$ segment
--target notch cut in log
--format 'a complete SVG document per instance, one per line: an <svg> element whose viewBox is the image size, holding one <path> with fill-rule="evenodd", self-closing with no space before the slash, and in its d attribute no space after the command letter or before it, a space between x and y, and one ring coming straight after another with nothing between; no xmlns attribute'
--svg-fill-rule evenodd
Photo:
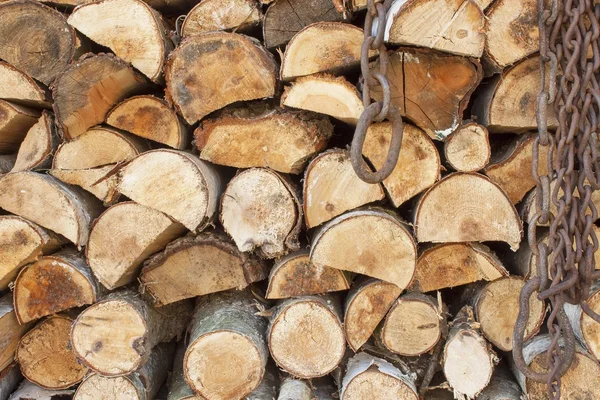
<svg viewBox="0 0 600 400"><path fill-rule="evenodd" d="M199 150L201 159L217 164L240 168L262 167L285 173L298 174L302 172L308 159L325 148L333 132L333 126L326 117L310 112L300 112L271 107L263 103L257 103L246 106L235 108L225 111L216 118L204 120L194 133L196 146Z"/></svg>
<svg viewBox="0 0 600 400"><path fill-rule="evenodd" d="M571 323L575 335L579 341L584 347L596 360L600 360L600 326L595 320L582 311L581 306L577 305L565 304L564 309ZM596 312L600 311L600 288L597 283L593 283L590 294L586 302L591 309Z"/></svg>
<svg viewBox="0 0 600 400"><path fill-rule="evenodd" d="M3 370L13 363L16 349L21 338L32 326L30 323L21 325L17 320L12 302L12 297L10 293L6 293L0 300L0 335L3 339L0 345L0 370Z"/></svg>
<svg viewBox="0 0 600 400"><path fill-rule="evenodd" d="M28 107L39 108L51 108L49 92L27 74L9 63L4 62L0 62L0 99L6 100L10 102Z"/></svg>
<svg viewBox="0 0 600 400"><path fill-rule="evenodd" d="M429 189L419 201L415 213L415 234L418 242L452 242L461 242L500 241L508 243L514 252L519 248L522 231L522 223L514 207L504 192L495 184L486 177L478 174L454 173L444 178Z"/></svg>
<svg viewBox="0 0 600 400"><path fill-rule="evenodd" d="M234 102L273 97L275 93L276 79L276 66L273 56L254 39L238 34L222 32L213 32L187 38L169 56L165 73L168 100L173 103L176 109L190 125L198 121L210 113Z"/></svg>
<svg viewBox="0 0 600 400"><path fill-rule="evenodd" d="M267 265L255 257L239 251L231 241L223 235L214 233L201 233L196 236L188 236L176 240L168 245L164 251L155 255L145 263L139 280L144 289L154 300L157 305L161 306L185 299L222 291L233 289L241 290L254 282L264 280L268 275Z"/></svg>
<svg viewBox="0 0 600 400"><path fill-rule="evenodd" d="M17 172L36 169L47 169L52 164L52 156L58 147L60 140L55 128L54 119L50 113L44 111L38 120L28 131L19 149L15 163L11 172Z"/></svg>
<svg viewBox="0 0 600 400"><path fill-rule="evenodd" d="M447 163L455 170L461 172L475 172L481 170L488 164L491 154L491 149L487 129L483 126L474 122L463 125L446 138L444 145L444 152Z"/></svg>
<svg viewBox="0 0 600 400"><path fill-rule="evenodd" d="M0 154L12 153L16 151L26 136L29 129L35 125L40 115L38 111L2 100L0 100Z"/></svg>
<svg viewBox="0 0 600 400"><path fill-rule="evenodd" d="M185 18L181 27L181 36L186 37L193 36L212 31L231 30L238 32L245 32L254 28L262 22L263 15L258 3L256 0L203 0L194 6L189 12Z"/></svg>
<svg viewBox="0 0 600 400"><path fill-rule="evenodd" d="M306 169L303 188L303 206L307 230L320 225L345 212L376 201L383 200L385 196L382 186L378 184L370 184L363 181L357 176L351 163L349 150L333 149L320 154L313 159Z"/></svg>
<svg viewBox="0 0 600 400"><path fill-rule="evenodd" d="M400 219L382 210L372 209L352 211L337 217L323 226L321 230L314 236L312 243L310 257L314 265L331 267L365 275L383 280L394 284L401 289L406 288L412 279L416 262L416 245L411 234ZM349 241L348 238L356 238L356 241Z"/></svg>

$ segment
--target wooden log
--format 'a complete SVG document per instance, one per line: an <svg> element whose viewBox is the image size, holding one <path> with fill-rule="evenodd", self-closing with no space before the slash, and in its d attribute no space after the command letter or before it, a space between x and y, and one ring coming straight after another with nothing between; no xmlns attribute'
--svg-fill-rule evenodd
<svg viewBox="0 0 600 400"><path fill-rule="evenodd" d="M282 381L279 393L277 400L313 400L313 391L310 385L309 381L304 380L296 379L292 377L287 377Z"/></svg>
<svg viewBox="0 0 600 400"><path fill-rule="evenodd" d="M254 28L262 22L263 14L256 0L228 0L224 1L208 0L202 0L192 8L185 18L181 27L181 36L186 37L193 36L212 31L231 30L238 32L245 32Z"/></svg>
<svg viewBox="0 0 600 400"><path fill-rule="evenodd" d="M241 290L250 284L268 278L268 268L266 264L255 257L239 251L231 241L224 235L213 233L202 233L196 236L188 236L176 240L168 245L164 251L155 255L146 262L139 279L144 291L150 295L158 306L164 305L185 299L231 289Z"/></svg>
<svg viewBox="0 0 600 400"><path fill-rule="evenodd" d="M271 270L269 277L269 283L265 297L268 299L282 299L294 297L346 290L350 288L350 279L348 275L342 271L334 268L324 267L317 267L310 263L309 250L301 250L290 254L278 260Z"/></svg>
<svg viewBox="0 0 600 400"><path fill-rule="evenodd" d="M329 374L340 364L345 353L346 345L341 317L341 308L335 298L328 296L304 296L298 298L288 299L278 305L270 319L270 323L267 334L271 356L280 368L294 376L307 379L319 377Z"/></svg>
<svg viewBox="0 0 600 400"><path fill-rule="evenodd" d="M129 283L135 280L143 261L152 254L163 249L166 245L177 237L183 234L185 227L159 212L133 202L123 202L112 206L95 220L89 235L89 241L86 248L86 259L96 278L107 288L111 290ZM119 230L115 231L114 226L119 226Z"/></svg>
<svg viewBox="0 0 600 400"><path fill-rule="evenodd" d="M199 150L201 159L217 164L240 168L262 167L285 173L298 174L302 172L308 159L325 148L333 132L333 126L327 118L318 114L273 108L263 103L259 103L227 110L216 118L204 120L194 133L196 146Z"/></svg>
<svg viewBox="0 0 600 400"><path fill-rule="evenodd" d="M321 230L313 237L310 256L312 263L317 266L326 266L361 274L380 279L394 284L401 289L406 288L412 279L416 262L416 246L415 241L403 222L396 216L379 209L352 211L337 217L323 226ZM359 238L356 242L348 241L348 237Z"/></svg>
<svg viewBox="0 0 600 400"><path fill-rule="evenodd" d="M515 378L505 364L500 364L495 369L489 384L477 397L476 400L519 400L523 398L523 394Z"/></svg>
<svg viewBox="0 0 600 400"><path fill-rule="evenodd" d="M158 343L170 341L181 334L188 322L192 311L192 302L184 301L163 307L159 310L146 301L136 292L130 289L123 289L110 294L101 301L89 307L81 313L73 323L70 339L73 351L82 364L104 376L125 376L137 370L150 358L152 350ZM119 327L120 334L115 334L115 327Z"/></svg>
<svg viewBox="0 0 600 400"><path fill-rule="evenodd" d="M446 243L426 248L419 256L416 266L414 279L411 284L411 288L423 292L427 292L464 285L482 280L493 281L509 274L498 257L486 246L476 243Z"/></svg>
<svg viewBox="0 0 600 400"><path fill-rule="evenodd" d="M17 172L36 169L47 169L52 164L52 156L58 147L60 140L56 131L54 123L54 119L50 113L44 111L40 118L28 131L19 149L16 160L11 172Z"/></svg>
<svg viewBox="0 0 600 400"><path fill-rule="evenodd" d="M4 62L0 62L0 99L6 100L12 103L19 104L27 107L38 108L44 108L46 109L51 107L49 91L33 79L27 74L9 63Z"/></svg>
<svg viewBox="0 0 600 400"><path fill-rule="evenodd" d="M574 334L586 351L590 353L596 360L600 360L600 327L596 321L583 312L580 305L565 304L564 309L570 321L573 328ZM596 312L600 311L600 287L597 282L593 282L589 297L586 301L589 307Z"/></svg>
<svg viewBox="0 0 600 400"><path fill-rule="evenodd" d="M67 141L83 134L90 128L104 121L106 114L117 104L124 99L146 88L146 81L143 76L136 72L126 63L109 54L100 54L91 56L70 65L58 78L53 86L54 112L63 136Z"/></svg>
<svg viewBox="0 0 600 400"><path fill-rule="evenodd" d="M330 116L352 125L356 124L364 108L362 102L359 98L356 88L352 85L343 77L336 77L326 74L319 74L298 78L291 86L287 86L281 98L281 103L282 107L288 107L316 112Z"/></svg>
<svg viewBox="0 0 600 400"><path fill-rule="evenodd" d="M68 399L75 391L74 389L58 390L51 390L45 389L27 380L23 380L18 389L10 396L9 400L63 400L66 395Z"/></svg>
<svg viewBox="0 0 600 400"><path fill-rule="evenodd" d="M119 199L120 195L117 190L116 177L106 178L108 174L114 171L115 165L106 165L108 166L86 169L53 169L49 171L51 175L68 184L78 186L95 196L107 206L115 202Z"/></svg>
<svg viewBox="0 0 600 400"><path fill-rule="evenodd" d="M303 206L307 230L320 225L345 212L376 201L383 200L385 196L382 186L378 184L370 184L361 180L356 174L351 163L349 150L333 149L317 155L310 163L306 169L303 187Z"/></svg>
<svg viewBox="0 0 600 400"><path fill-rule="evenodd" d="M12 295L9 293L0 298L0 335L3 339L0 345L0 370L3 370L13 363L15 352L18 346L19 341L24 334L31 328L32 324L29 323L21 325L17 320L12 302Z"/></svg>
<svg viewBox="0 0 600 400"><path fill-rule="evenodd" d="M6 173L10 172L13 167L16 160L16 155L12 154L14 155L0 155L0 175L6 174Z"/></svg>
<svg viewBox="0 0 600 400"><path fill-rule="evenodd" d="M424 131L405 122L403 132L402 146L396 166L390 176L382 182L391 203L394 207L399 207L414 196L432 186L440 178L441 172L440 157L434 144ZM392 135L391 123L385 122L372 124L368 129L363 149L363 154L375 168L380 169L383 165L386 159Z"/></svg>
<svg viewBox="0 0 600 400"><path fill-rule="evenodd" d="M167 98L190 125L212 112L232 103L275 96L276 66L273 56L253 39L239 34L220 32L213 32L190 37L181 43L169 57L166 68Z"/></svg>
<svg viewBox="0 0 600 400"><path fill-rule="evenodd" d="M389 52L389 68L387 76L390 82L390 89L392 104L398 108L402 115L406 117L429 135L432 139L442 139L455 131L462 121L463 113L467 106L471 95L480 82L482 77L481 66L476 60L463 57L441 54L425 50L403 48L398 50ZM383 94L379 86L371 90L371 97L378 101L383 100ZM430 11L435 15L444 11ZM375 61L374 68L378 68L379 61ZM437 24L428 24L437 28ZM428 25L420 23L416 26ZM468 1L465 8L472 2Z"/></svg>
<svg viewBox="0 0 600 400"><path fill-rule="evenodd" d="M35 125L40 115L38 111L2 100L0 100L0 154L12 153L16 151L21 143L24 139L29 129Z"/></svg>
<svg viewBox="0 0 600 400"><path fill-rule="evenodd" d="M275 258L299 249L298 237L302 220L302 210L296 189L288 180L281 175L271 170L259 168L254 168L239 172L228 184L221 199L220 220L225 230L233 239L239 250L243 252L257 250L264 258Z"/></svg>
<svg viewBox="0 0 600 400"><path fill-rule="evenodd" d="M43 227L60 234L79 247L87 244L91 221L100 214L101 204L78 188L68 186L51 176L29 172L17 172L4 175L0 179L0 208L27 219Z"/></svg>
<svg viewBox="0 0 600 400"><path fill-rule="evenodd" d="M198 298L194 314L188 329L190 343L186 351L183 364L184 373L186 381L195 392L209 399L242 399L258 387L264 375L268 357L268 351L265 337L266 319L256 314L262 306L249 292L230 291L205 296Z"/></svg>
<svg viewBox="0 0 600 400"><path fill-rule="evenodd" d="M17 363L14 363L9 366L3 369L0 373L0 400L7 400L12 392L15 390L23 378L19 367Z"/></svg>
<svg viewBox="0 0 600 400"><path fill-rule="evenodd" d="M351 349L356 352L365 344L401 293L402 289L393 284L374 279L367 279L353 285L346 298L344 317L344 327L347 341Z"/></svg>
<svg viewBox="0 0 600 400"><path fill-rule="evenodd" d="M491 149L487 129L483 126L474 122L471 122L463 125L447 137L444 146L444 150L445 158L450 167L459 172L475 172L481 170L488 164L491 154Z"/></svg>

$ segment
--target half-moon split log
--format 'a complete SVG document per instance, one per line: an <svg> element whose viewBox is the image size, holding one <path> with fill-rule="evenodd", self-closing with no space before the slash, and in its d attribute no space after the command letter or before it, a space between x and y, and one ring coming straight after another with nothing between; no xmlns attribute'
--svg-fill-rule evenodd
<svg viewBox="0 0 600 400"><path fill-rule="evenodd" d="M265 335L267 320L256 313L263 310L263 306L248 291L230 291L198 297L192 321L188 328L189 343L183 362L184 375L187 382L195 392L208 399L230 400L240 400L257 388L262 381L269 356Z"/></svg>
<svg viewBox="0 0 600 400"><path fill-rule="evenodd" d="M461 126L454 132L447 137L444 146L444 151L446 162L455 170L461 172L473 172L481 170L488 164L491 154L491 149L487 130L484 126L474 122L470 122Z"/></svg>
<svg viewBox="0 0 600 400"><path fill-rule="evenodd" d="M11 293L6 293L0 300L0 335L3 339L0 343L0 370L4 370L8 366L13 363L16 349L21 338L31 327L31 323L20 325L15 315Z"/></svg>
<svg viewBox="0 0 600 400"><path fill-rule="evenodd" d="M181 29L181 36L187 37L213 31L230 30L234 30L237 32L244 32L253 29L262 22L263 15L258 3L256 0L202 0L189 11L182 24Z"/></svg>
<svg viewBox="0 0 600 400"><path fill-rule="evenodd" d="M440 157L434 144L423 130L404 122L403 136L400 154L392 174L382 182L391 203L394 207L398 207L419 193L427 189L440 179L441 172ZM378 171L382 167L386 159L392 135L391 122L374 123L368 128L363 150L363 154Z"/></svg>
<svg viewBox="0 0 600 400"><path fill-rule="evenodd" d="M120 202L109 208L94 221L86 249L86 259L98 280L107 288L111 290L134 281L144 260L156 252L161 250L170 242L184 233L185 227L159 212L149 208L133 202ZM114 226L119 226L119 230L115 231Z"/></svg>
<svg viewBox="0 0 600 400"><path fill-rule="evenodd" d="M110 294L103 300L87 308L74 321L70 337L73 350L80 362L104 376L125 376L137 370L148 360L154 347L159 343L170 341L182 333L188 323L192 310L192 303L188 301L179 302L157 309L131 289L123 289ZM117 332L114 327L120 327Z"/></svg>
<svg viewBox="0 0 600 400"><path fill-rule="evenodd" d="M15 390L19 384L23 379L23 377L20 371L20 367L17 363L13 363L1 371L0 372L0 398L4 399L8 399L11 393L15 392Z"/></svg>
<svg viewBox="0 0 600 400"><path fill-rule="evenodd" d="M47 169L52 164L52 156L60 143L60 139L56 131L53 117L49 112L44 111L38 120L28 131L23 141L20 146L14 166L11 172L15 172L38 169Z"/></svg>
<svg viewBox="0 0 600 400"><path fill-rule="evenodd" d="M16 316L20 323L25 323L31 321L72 308L95 303L105 294L105 290L97 281L82 255L72 249L66 249L54 254L43 257L22 269L14 283L13 294Z"/></svg>
<svg viewBox="0 0 600 400"><path fill-rule="evenodd" d="M194 133L196 146L199 150L201 159L217 164L240 168L262 167L285 173L298 174L302 172L308 159L325 148L333 132L333 126L327 117L315 113L274 108L264 103L255 103L250 105L228 109L215 118L203 120Z"/></svg>
<svg viewBox="0 0 600 400"><path fill-rule="evenodd" d="M414 221L416 238L419 242L450 243L461 242L501 241L508 243L514 252L519 248L522 232L522 223L515 208L506 195L504 191L486 177L482 175L471 173L454 173L444 178L429 189L420 199L416 208Z"/></svg>
<svg viewBox="0 0 600 400"><path fill-rule="evenodd" d="M17 151L21 143L24 139L29 129L36 124L40 115L39 111L33 109L8 102L4 100L0 100L0 154L12 153Z"/></svg>
<svg viewBox="0 0 600 400"><path fill-rule="evenodd" d="M579 305L565 304L564 309L570 321L576 336L579 341L590 354L598 360L600 360L600 325L593 319L585 313L584 313ZM600 311L600 286L597 281L592 284L589 298L586 301L589 307L597 313Z"/></svg>
<svg viewBox="0 0 600 400"><path fill-rule="evenodd" d="M54 110L58 124L65 139L70 140L84 133L93 126L103 122L107 113L122 100L135 94L147 87L147 81L142 75L136 72L125 62L110 54L90 55L84 59L72 64L58 77L53 86Z"/></svg>
<svg viewBox="0 0 600 400"><path fill-rule="evenodd" d="M35 108L51 108L49 91L33 79L26 73L7 62L0 62L0 99L6 100L13 103Z"/></svg>
<svg viewBox="0 0 600 400"><path fill-rule="evenodd" d="M270 319L270 323L267 335L271 355L280 368L297 377L308 379L324 376L334 370L341 362L344 356L346 348L346 342L342 326L341 307L336 299L330 296L304 296L285 300L277 306Z"/></svg>
<svg viewBox="0 0 600 400"><path fill-rule="evenodd" d="M412 279L416 262L416 245L413 237L403 222L393 214L381 209L367 209L352 211L337 217L326 224L313 236L310 257L314 265L331 267L365 275L393 283L401 289L406 288ZM350 242L348 238L355 238Z"/></svg>
<svg viewBox="0 0 600 400"><path fill-rule="evenodd" d="M22 374L30 381L44 388L55 390L68 388L80 382L88 372L88 368L80 364L73 353L69 341L69 336L73 320L66 316L54 315L43 320L22 337L17 348L15 357L19 362Z"/></svg>
<svg viewBox="0 0 600 400"><path fill-rule="evenodd" d="M101 212L102 206L95 198L78 188L66 185L57 179L47 175L30 172L17 172L0 176L0 208L34 222L63 236L80 248L87 243L91 223Z"/></svg>
<svg viewBox="0 0 600 400"><path fill-rule="evenodd" d="M219 198L221 194L221 178L214 167L190 153L182 151L166 149L148 151L139 155L132 160L119 171L119 181L118 188L119 192L137 203L161 212L183 225L191 231L201 230L211 223L217 211Z"/></svg>
<svg viewBox="0 0 600 400"><path fill-rule="evenodd" d="M196 236L187 236L176 240L168 245L163 252L157 254L146 261L139 279L143 288L153 299L157 306L169 304L180 300L232 289L240 290L252 283L266 279L268 275L268 266L256 257L249 254L240 252L232 242L223 234L211 233L201 233Z"/></svg>
<svg viewBox="0 0 600 400"><path fill-rule="evenodd" d="M276 79L276 64L273 56L254 39L239 34L222 32L212 32L186 38L171 54L168 59L165 73L168 99L189 124L193 124L210 113L234 102L273 97L275 93Z"/></svg>

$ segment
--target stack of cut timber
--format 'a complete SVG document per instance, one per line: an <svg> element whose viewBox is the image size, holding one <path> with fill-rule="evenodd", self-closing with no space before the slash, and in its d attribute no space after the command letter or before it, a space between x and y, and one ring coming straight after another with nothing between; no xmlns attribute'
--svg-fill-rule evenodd
<svg viewBox="0 0 600 400"><path fill-rule="evenodd" d="M354 128L362 112L360 63L366 0L0 0L0 334L0 399L151 400L305 400L530 399L546 399L545 387L510 368L519 292L537 262L523 235L536 203L531 174L539 74L537 50L537 6L534 0L395 0L384 24L392 102L405 119L401 153L395 169L381 184L364 184L353 171L349 149ZM580 343L573 368L563 377L563 399L600 399L600 326L574 306L566 309ZM547 316L547 303L532 297L524 360L535 370L544 371L549 340L540 332ZM364 159L373 169L383 166L391 138L391 123L383 121L369 127L363 150ZM587 303L600 313L600 283ZM373 87L371 100L382 100L381 87ZM378 68L378 52L370 52L371 66ZM540 171L545 173L548 159L539 161Z"/></svg>

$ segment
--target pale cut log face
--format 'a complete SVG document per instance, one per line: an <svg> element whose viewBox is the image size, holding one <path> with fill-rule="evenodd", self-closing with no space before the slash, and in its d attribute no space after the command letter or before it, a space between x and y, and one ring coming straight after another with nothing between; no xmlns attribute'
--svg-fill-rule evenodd
<svg viewBox="0 0 600 400"><path fill-rule="evenodd" d="M418 400L414 390L401 380L388 374L383 373L374 366L368 370L358 375L348 383L340 400L357 400L370 398L375 399L402 400Z"/></svg>
<svg viewBox="0 0 600 400"><path fill-rule="evenodd" d="M33 79L24 72L20 70L8 63L0 62L0 99L4 99L12 102L16 102L31 106L41 106L45 108L50 106L46 93Z"/></svg>
<svg viewBox="0 0 600 400"><path fill-rule="evenodd" d="M16 152L24 139L29 129L37 123L40 113L35 111L0 99L0 137L3 139L0 143L0 153L4 154Z"/></svg>
<svg viewBox="0 0 600 400"><path fill-rule="evenodd" d="M234 28L243 29L246 27L259 24L262 19L262 14L256 1L252 0L203 0L196 5L187 15L182 25L181 32L183 37L193 36L212 31L230 30Z"/></svg>
<svg viewBox="0 0 600 400"><path fill-rule="evenodd" d="M580 322L581 324L581 329L586 346L594 357L598 360L600 360L600 324L587 315L586 313L582 313ZM600 312L600 291L597 291L588 298L587 302L591 309L597 313ZM600 234L600 231L595 234ZM598 266L598 260L596 264Z"/></svg>
<svg viewBox="0 0 600 400"><path fill-rule="evenodd" d="M53 150L54 137L53 126L54 122L48 113L44 112L35 125L30 128L20 147L15 164L11 172L16 172L34 169L46 161L50 157Z"/></svg>
<svg viewBox="0 0 600 400"><path fill-rule="evenodd" d="M473 172L481 170L488 164L491 153L487 129L481 125L474 123L470 123L460 128L449 136L444 147L446 159L451 166L456 170L462 172Z"/></svg>
<svg viewBox="0 0 600 400"><path fill-rule="evenodd" d="M89 192L105 203L109 204L115 201L119 198L119 194L117 190L117 177L113 176L106 178L107 174L114 170L117 164L110 164L104 167L85 169L53 169L49 171L51 175L68 184L76 185Z"/></svg>
<svg viewBox="0 0 600 400"><path fill-rule="evenodd" d="M111 394L110 399L115 400L142 400L136 388L127 377L105 377L98 374L92 374L85 379L78 388L73 398L75 400L109 400L104 397L98 398L99 395L105 396Z"/></svg>
<svg viewBox="0 0 600 400"><path fill-rule="evenodd" d="M5 295L0 301L0 337L4 339L0 343L0 369L3 370L11 364L14 360L14 356L20 340L23 335L31 328L31 324L26 324L20 325L16 317L10 296L11 295Z"/></svg>

